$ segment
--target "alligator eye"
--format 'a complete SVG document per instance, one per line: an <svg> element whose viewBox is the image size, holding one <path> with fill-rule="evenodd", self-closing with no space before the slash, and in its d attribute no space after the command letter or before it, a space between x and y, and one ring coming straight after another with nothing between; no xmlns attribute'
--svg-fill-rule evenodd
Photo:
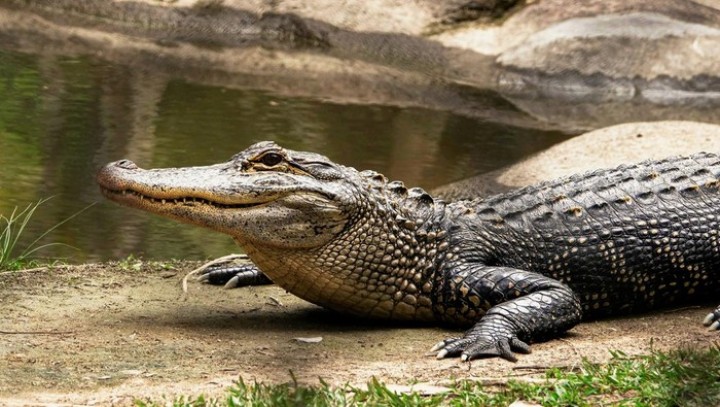
<svg viewBox="0 0 720 407"><path fill-rule="evenodd" d="M264 155L259 159L259 162L269 167L275 166L279 164L283 161L283 156L279 154L275 153L268 153Z"/></svg>

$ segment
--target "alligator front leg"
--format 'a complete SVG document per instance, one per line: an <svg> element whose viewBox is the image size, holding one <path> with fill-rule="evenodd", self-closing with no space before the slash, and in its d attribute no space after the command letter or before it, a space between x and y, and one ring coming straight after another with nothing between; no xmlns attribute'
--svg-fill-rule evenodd
<svg viewBox="0 0 720 407"><path fill-rule="evenodd" d="M232 265L222 264L211 266L202 271L197 280L215 285L224 285L225 288L236 288L257 285L263 285L272 284L274 283L251 262L246 264L230 264Z"/></svg>
<svg viewBox="0 0 720 407"><path fill-rule="evenodd" d="M435 304L435 312L443 320L459 323L477 321L463 336L442 341L433 348L439 358L461 355L463 361L483 356L498 356L511 361L516 361L513 351L529 353L528 342L553 338L573 327L582 319L581 304L570 288L558 281L540 274L511 268L464 264L449 273L439 287Z"/></svg>

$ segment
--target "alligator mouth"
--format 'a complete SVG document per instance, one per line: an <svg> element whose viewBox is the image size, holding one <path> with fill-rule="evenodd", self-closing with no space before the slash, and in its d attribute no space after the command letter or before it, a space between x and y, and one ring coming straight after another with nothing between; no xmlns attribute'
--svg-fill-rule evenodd
<svg viewBox="0 0 720 407"><path fill-rule="evenodd" d="M118 190L102 187L101 190L104 195L110 199L123 202L146 202L151 204L160 205L184 206L191 207L201 205L211 206L216 208L227 209L242 209L254 207L269 203L266 202L226 204L213 201L204 198L188 196L172 198L160 198L147 195L131 189Z"/></svg>

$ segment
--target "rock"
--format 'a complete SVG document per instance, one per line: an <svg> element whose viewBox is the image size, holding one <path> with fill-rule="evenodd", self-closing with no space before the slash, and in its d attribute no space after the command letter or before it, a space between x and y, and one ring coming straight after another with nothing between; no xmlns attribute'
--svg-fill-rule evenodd
<svg viewBox="0 0 720 407"><path fill-rule="evenodd" d="M494 55L501 71L497 78L497 87L504 94L533 97L538 95L576 99L625 100L640 97L654 103L682 102L688 99L705 98L720 99L720 80L718 73L720 53L712 51L720 48L720 10L715 2L703 1L705 5L686 0L664 0L649 2L640 0L584 1L581 8L576 0L546 0L531 3L507 19L502 25L472 26L439 34L435 38L447 46L458 47L487 55Z"/></svg>
<svg viewBox="0 0 720 407"><path fill-rule="evenodd" d="M225 0L224 5L231 7L259 12L293 13L304 18L325 22L342 29L359 32L398 33L420 36L437 25L450 24L481 19L495 19L503 17L505 13L517 4L520 0L417 0L412 2L400 0L290 0L277 1L256 0ZM191 0L182 0L177 4L185 6L195 3Z"/></svg>
<svg viewBox="0 0 720 407"><path fill-rule="evenodd" d="M586 133L559 144L509 167L447 185L433 191L435 195L451 200L462 199L470 199L477 196L486 196L560 177L602 168L610 168L625 163L632 163L650 159L658 159L675 155L686 155L702 151L720 152L720 125L679 121L662 121L658 122L629 123L604 128Z"/></svg>
<svg viewBox="0 0 720 407"><path fill-rule="evenodd" d="M524 43L503 53L498 59L499 64L520 69L534 69L549 74L562 74L569 70L588 75L599 73L612 77L631 78L636 75L649 80L664 75L684 79L707 73L718 66L720 55L712 51L720 41L720 30L715 26L686 21L654 11L635 11L569 19L535 33Z"/></svg>
<svg viewBox="0 0 720 407"><path fill-rule="evenodd" d="M299 343L307 343L311 344L318 343L322 342L323 338L321 337L295 337L297 338L293 338L293 340Z"/></svg>

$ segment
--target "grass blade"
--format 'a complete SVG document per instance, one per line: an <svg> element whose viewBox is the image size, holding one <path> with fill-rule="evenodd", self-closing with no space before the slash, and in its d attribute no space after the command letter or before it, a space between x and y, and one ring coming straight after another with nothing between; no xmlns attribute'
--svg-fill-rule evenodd
<svg viewBox="0 0 720 407"><path fill-rule="evenodd" d="M96 202L93 202L70 216L59 222L44 232L28 245L24 251L18 256L18 260L23 260L32 253L40 249L38 248L33 248L39 241L59 227L66 223L96 204ZM32 212L42 203L46 202L49 198L38 202L33 209ZM40 247L47 247L47 245L43 245L45 246Z"/></svg>
<svg viewBox="0 0 720 407"><path fill-rule="evenodd" d="M0 269L7 268L11 268L11 265L17 266L31 255L40 250L52 246L73 246L57 242L49 243L38 246L38 242L56 229L74 218L94 205L95 203L89 205L56 224L42 233L29 244L24 249L18 256L14 256L14 253L21 237L25 232L30 221L39 207L52 198L46 198L30 204L21 211L16 206L8 217L0 214Z"/></svg>

